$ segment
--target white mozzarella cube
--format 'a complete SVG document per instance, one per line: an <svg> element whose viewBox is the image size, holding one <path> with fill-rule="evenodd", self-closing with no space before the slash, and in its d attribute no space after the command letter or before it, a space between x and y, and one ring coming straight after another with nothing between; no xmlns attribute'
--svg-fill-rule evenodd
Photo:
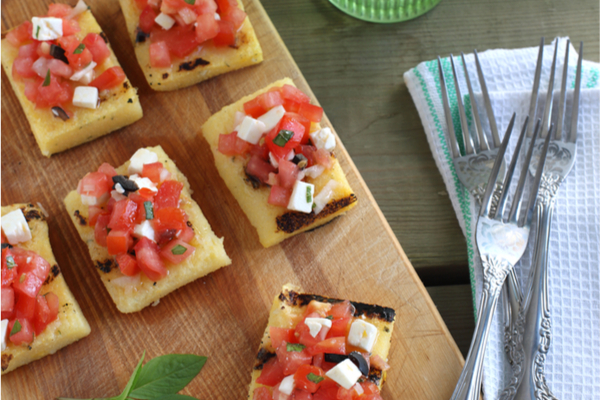
<svg viewBox="0 0 600 400"><path fill-rule="evenodd" d="M134 154L130 159L130 164L128 167L128 175L138 174L142 173L144 164L148 164L157 162L158 158L157 154L153 152L143 148L137 150Z"/></svg>
<svg viewBox="0 0 600 400"><path fill-rule="evenodd" d="M314 165L310 167L303 170L303 171L307 177L308 176L314 179L318 178L324 171L325 167L321 165Z"/></svg>
<svg viewBox="0 0 600 400"><path fill-rule="evenodd" d="M63 22L61 18L49 17L42 18L40 17L33 17L32 20L33 29L32 30L32 38L41 41L54 40L59 38L63 36L63 29L62 24Z"/></svg>
<svg viewBox="0 0 600 400"><path fill-rule="evenodd" d="M175 23L175 19L174 19L168 15L161 12L155 19L155 22L163 28L161 29L168 30L172 28L172 27Z"/></svg>
<svg viewBox="0 0 600 400"><path fill-rule="evenodd" d="M292 392L295 386L294 376L293 374L284 378L281 382L279 387L279 391L287 395L291 395Z"/></svg>
<svg viewBox="0 0 600 400"><path fill-rule="evenodd" d="M269 154L269 159L272 166L277 169L278 167L279 169L279 164L277 159L270 151Z"/></svg>
<svg viewBox="0 0 600 400"><path fill-rule="evenodd" d="M362 374L358 368L350 359L346 359L328 371L327 371L325 375L336 382L341 386L348 390L355 385Z"/></svg>
<svg viewBox="0 0 600 400"><path fill-rule="evenodd" d="M82 69L72 74L72 75L69 79L73 81L78 81L84 84L88 84L90 82L84 82L84 80L88 77L90 72L92 73L91 76L94 76L94 68L98 65L93 61L86 66Z"/></svg>
<svg viewBox="0 0 600 400"><path fill-rule="evenodd" d="M32 238L31 232L27 222L21 209L17 209L1 217L1 227L9 243L13 245L31 240Z"/></svg>
<svg viewBox="0 0 600 400"><path fill-rule="evenodd" d="M264 123L249 116L245 116L238 128L237 133L237 137L246 141L252 144L257 144L265 131L265 127Z"/></svg>
<svg viewBox="0 0 600 400"><path fill-rule="evenodd" d="M314 210L315 214L319 214L325 207L332 198L336 188L339 186L338 182L332 179L323 188L315 197L314 200L315 206Z"/></svg>
<svg viewBox="0 0 600 400"><path fill-rule="evenodd" d="M146 237L150 240L155 241L155 232L150 221L146 220L139 224L135 225L134 228L133 235L138 238Z"/></svg>
<svg viewBox="0 0 600 400"><path fill-rule="evenodd" d="M354 346L358 347L367 351L370 353L376 340L378 331L376 327L372 324L362 320L358 319L352 323L348 336L348 343Z"/></svg>
<svg viewBox="0 0 600 400"><path fill-rule="evenodd" d="M272 130L279 122L283 117L286 111L282 105L280 105L273 108L266 113L257 119L265 124L265 132Z"/></svg>
<svg viewBox="0 0 600 400"><path fill-rule="evenodd" d="M84 85L89 85L95 78L95 71L93 70L89 70L79 81L80 83Z"/></svg>
<svg viewBox="0 0 600 400"><path fill-rule="evenodd" d="M236 111L234 118L234 127L233 131L238 131L239 127L246 115L242 112L238 111Z"/></svg>
<svg viewBox="0 0 600 400"><path fill-rule="evenodd" d="M288 205L288 209L292 210L306 213L310 213L312 209L314 193L314 185L304 182L297 180L294 185L293 189Z"/></svg>
<svg viewBox="0 0 600 400"><path fill-rule="evenodd" d="M79 86L75 88L72 102L74 106L91 109L96 109L98 105L98 97L99 99L98 90L96 87L86 86Z"/></svg>
<svg viewBox="0 0 600 400"><path fill-rule="evenodd" d="M7 319L3 320L1 320L0 331L1 336L2 334L2 338L1 351L4 351L6 348L6 337L8 324L9 320Z"/></svg>
<svg viewBox="0 0 600 400"><path fill-rule="evenodd" d="M131 180L136 183L137 187L138 185L138 190L144 188L146 188L154 192L157 192L158 190L155 185L149 178L145 177L140 177L140 176L136 174L134 174L129 176L129 180Z"/></svg>
<svg viewBox="0 0 600 400"><path fill-rule="evenodd" d="M329 127L325 127L318 131L316 131L310 134L311 142L312 140L313 145L319 149L324 149L328 151L333 151L336 146L336 141L334 135Z"/></svg>
<svg viewBox="0 0 600 400"><path fill-rule="evenodd" d="M312 337L316 337L324 326L330 328L332 327L332 321L328 319L324 318L305 318L305 323L309 328L309 332Z"/></svg>
<svg viewBox="0 0 600 400"><path fill-rule="evenodd" d="M116 201L120 201L126 199L127 197L116 190L112 190L110 193L112 198Z"/></svg>

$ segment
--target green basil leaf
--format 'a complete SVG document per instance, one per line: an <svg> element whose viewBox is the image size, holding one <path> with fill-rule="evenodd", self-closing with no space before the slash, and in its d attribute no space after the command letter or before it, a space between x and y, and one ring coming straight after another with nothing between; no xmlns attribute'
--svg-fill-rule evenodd
<svg viewBox="0 0 600 400"><path fill-rule="evenodd" d="M43 82L42 86L45 87L49 86L51 82L50 70L48 69L46 76Z"/></svg>
<svg viewBox="0 0 600 400"><path fill-rule="evenodd" d="M15 261L14 260L13 256L7 256L6 259L7 268L10 269L14 268L16 265Z"/></svg>
<svg viewBox="0 0 600 400"><path fill-rule="evenodd" d="M325 317L326 319L333 320L334 319L333 315L329 315Z"/></svg>
<svg viewBox="0 0 600 400"><path fill-rule="evenodd" d="M312 195L311 186L307 186L306 189L306 199L307 203L312 203Z"/></svg>
<svg viewBox="0 0 600 400"><path fill-rule="evenodd" d="M184 254L187 250L187 248L181 245L177 245L171 250L172 254L176 255L180 255Z"/></svg>
<svg viewBox="0 0 600 400"><path fill-rule="evenodd" d="M185 2L191 5L194 5L195 4L195 0L184 0Z"/></svg>
<svg viewBox="0 0 600 400"><path fill-rule="evenodd" d="M146 220L152 220L154 217L153 205L152 202L148 201L146 201L145 203L144 201L144 206L145 210Z"/></svg>
<svg viewBox="0 0 600 400"><path fill-rule="evenodd" d="M122 393L118 396L110 399L119 400L126 400L129 396L132 390L135 386L139 379L141 375L142 367L142 363L144 359L145 355L145 350L140 360L128 382Z"/></svg>
<svg viewBox="0 0 600 400"><path fill-rule="evenodd" d="M175 394L181 390L195 377L196 377L206 362L206 357L189 354L171 354L154 358L147 363L142 370L139 378L129 396L136 399L154 399L162 395Z"/></svg>
<svg viewBox="0 0 600 400"><path fill-rule="evenodd" d="M39 36L40 28L42 27L38 26L36 30L36 34L35 37L38 38L39 38Z"/></svg>
<svg viewBox="0 0 600 400"><path fill-rule="evenodd" d="M318 384L319 383L324 380L324 377L317 375L311 372L307 375L307 379L314 383Z"/></svg>
<svg viewBox="0 0 600 400"><path fill-rule="evenodd" d="M286 350L289 352L299 352L304 350L306 346L301 344L296 344L288 343L286 347Z"/></svg>
<svg viewBox="0 0 600 400"><path fill-rule="evenodd" d="M20 332L22 328L21 323L18 321L20 320L15 320L15 322L9 336L12 336Z"/></svg>
<svg viewBox="0 0 600 400"><path fill-rule="evenodd" d="M85 48L85 44L81 43L73 52L73 54L81 54Z"/></svg>
<svg viewBox="0 0 600 400"><path fill-rule="evenodd" d="M293 137L294 133L293 131L287 130L280 130L276 137L273 139L273 143L280 147L284 147L289 140Z"/></svg>

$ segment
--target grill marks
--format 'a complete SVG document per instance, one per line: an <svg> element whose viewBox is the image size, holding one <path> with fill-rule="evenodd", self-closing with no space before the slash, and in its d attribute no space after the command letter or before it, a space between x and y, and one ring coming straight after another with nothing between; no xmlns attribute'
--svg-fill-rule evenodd
<svg viewBox="0 0 600 400"><path fill-rule="evenodd" d="M343 209L356 202L357 198L353 193L348 196L328 203L324 209L317 215L313 211L309 214L293 211L287 212L276 219L278 230L288 233L293 233L312 224L316 221L327 217Z"/></svg>

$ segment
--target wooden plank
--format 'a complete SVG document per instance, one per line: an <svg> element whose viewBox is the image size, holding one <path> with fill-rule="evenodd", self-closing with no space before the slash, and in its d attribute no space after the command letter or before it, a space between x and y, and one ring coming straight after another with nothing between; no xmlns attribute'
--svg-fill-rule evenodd
<svg viewBox="0 0 600 400"><path fill-rule="evenodd" d="M269 249L260 247L255 233L216 172L208 144L198 134L199 127L213 112L277 79L290 76L302 90L315 98L258 0L244 2L265 53L265 62L261 65L234 72L192 87L174 92L156 93L148 88L135 59L116 0L96 0L89 3L133 84L139 87L145 115L142 120L122 130L48 159L41 156L4 74L2 94L2 131L2 204L20 201L41 202L49 212L50 239L58 262L92 329L89 337L50 356L2 377L2 396L8 398L67 397L115 396L124 385L144 348L149 358L175 352L188 352L210 356L200 378L195 380L184 392L202 398L245 398L250 371L272 300L285 282L299 284L311 292L393 307L398 311L390 358L391 368L383 397L398 399L436 399L449 397L461 370L462 358L445 325L344 147L340 144L337 156L359 200L358 206L347 215L318 230L295 237ZM62 200L84 174L96 168L104 160L116 166L127 160L138 147L160 144L189 179L196 200L216 233L225 237L225 247L234 263L164 298L157 307L150 307L138 313L123 315L116 310L91 265L87 251L65 212ZM2 3L2 30L14 26L32 15L45 13L47 0L23 2L13 0Z"/></svg>

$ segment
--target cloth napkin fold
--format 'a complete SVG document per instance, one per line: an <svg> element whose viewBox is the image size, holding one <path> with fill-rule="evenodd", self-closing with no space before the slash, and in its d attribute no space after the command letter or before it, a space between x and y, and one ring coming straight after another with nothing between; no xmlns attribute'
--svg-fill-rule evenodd
<svg viewBox="0 0 600 400"><path fill-rule="evenodd" d="M576 162L570 174L561 186L557 195L549 249L549 291L552 322L552 339L545 369L548 385L558 399L600 399L600 81L600 64L583 60L583 65ZM474 238L477 219L477 213L474 199L460 183L453 164L449 146L441 96L437 59L420 64L404 74L404 79L420 115L435 162L441 173L467 243L471 281L475 308L481 296L483 274ZM503 49L489 50L479 54L501 138L514 111L518 114L507 158L511 156L522 124L527 115L539 46L529 48L507 50ZM498 307L492 326L484 363L483 391L486 400L497 399L509 380L511 370L503 349L503 309ZM460 131L460 125L450 59L446 58L442 60L453 117L455 130ZM470 100L468 95L464 96L470 128L473 124L469 102L481 96L473 54L465 56L476 98ZM555 42L545 46L540 95L540 99L545 99ZM566 42L566 38L556 38L559 42L555 83L554 88L560 88ZM527 253L515 269L525 288L532 255ZM568 63L570 69L568 87L573 88L578 53L571 45ZM465 80L459 77L459 83L462 93L468 93ZM463 77L461 58L455 58L459 75Z"/></svg>

